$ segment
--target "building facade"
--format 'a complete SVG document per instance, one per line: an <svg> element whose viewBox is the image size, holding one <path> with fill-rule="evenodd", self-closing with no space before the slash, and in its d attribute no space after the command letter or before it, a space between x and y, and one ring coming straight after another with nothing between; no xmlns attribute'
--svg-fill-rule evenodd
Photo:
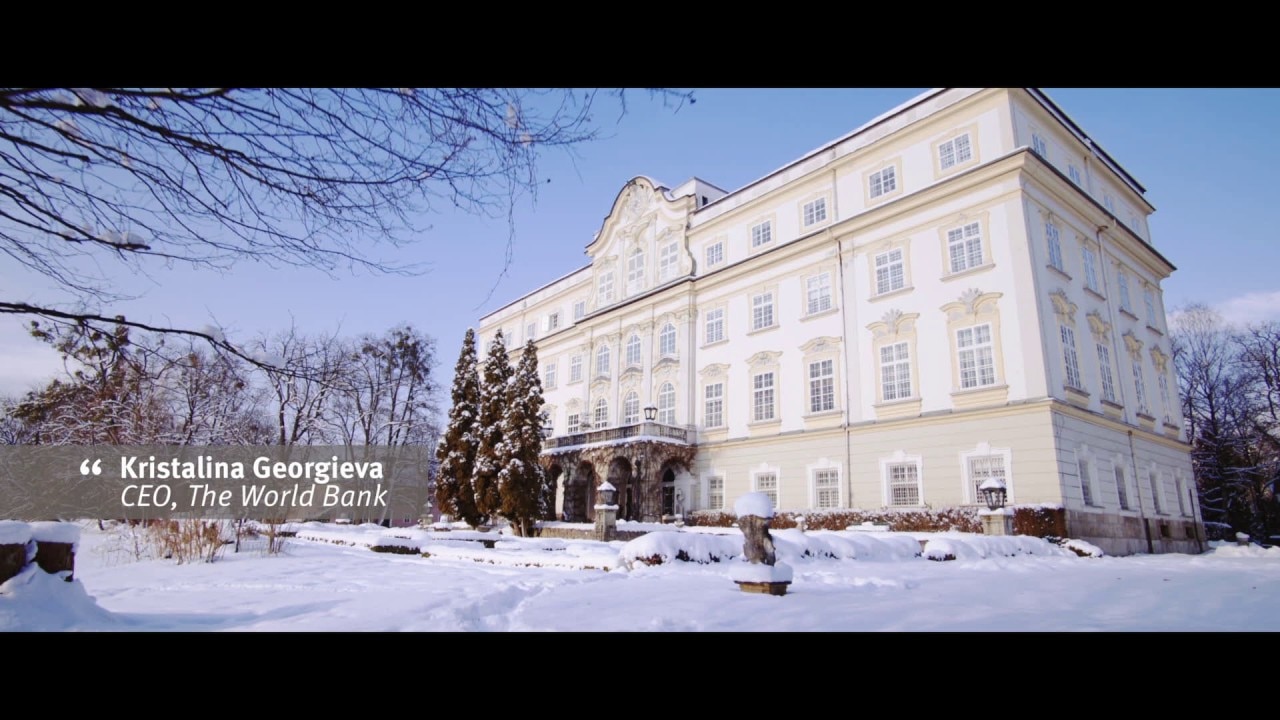
<svg viewBox="0 0 1280 720"><path fill-rule="evenodd" d="M1004 480L1011 505L1046 504L1063 507L1070 536L1091 541L1110 553L1197 551L1203 536L1177 392L1160 284L1176 269L1154 246L1146 220L1153 211L1142 186L1037 89L947 89L926 93L733 193L696 178L672 189L640 176L625 184L587 251L585 266L482 318L479 337L489 343L500 329L510 343L537 342L552 433L544 446L544 463L558 478L557 508L568 519L591 519L595 487L606 478L619 489L620 517L644 520L729 507L743 492L767 491L782 510L933 508L981 504L977 486L990 477Z"/></svg>

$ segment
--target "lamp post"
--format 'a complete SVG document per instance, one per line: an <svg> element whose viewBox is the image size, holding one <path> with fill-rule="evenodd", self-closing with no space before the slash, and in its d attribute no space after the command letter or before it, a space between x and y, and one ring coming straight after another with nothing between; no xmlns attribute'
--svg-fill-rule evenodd
<svg viewBox="0 0 1280 720"><path fill-rule="evenodd" d="M1007 489L1005 481L1000 478L988 478L980 484L978 489L987 505L987 509L978 511L982 521L984 535L1013 535L1013 512L1005 507L1007 498Z"/></svg>
<svg viewBox="0 0 1280 720"><path fill-rule="evenodd" d="M653 422L656 420L657 412L658 411L656 407L651 405L644 408L644 415L646 422Z"/></svg>

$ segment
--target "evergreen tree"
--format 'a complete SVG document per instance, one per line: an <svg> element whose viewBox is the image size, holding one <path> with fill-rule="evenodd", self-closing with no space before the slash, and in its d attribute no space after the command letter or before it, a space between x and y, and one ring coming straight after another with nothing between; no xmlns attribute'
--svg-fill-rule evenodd
<svg viewBox="0 0 1280 720"><path fill-rule="evenodd" d="M531 340L525 346L518 366L511 381L502 427L503 441L498 447L499 470L498 483L501 503L499 513L508 520L519 535L528 537L532 532L534 523L543 513L543 491L544 473L538 460L542 445L543 405L542 386L539 374L536 346Z"/></svg>
<svg viewBox="0 0 1280 720"><path fill-rule="evenodd" d="M477 434L479 440L472 478L477 512L487 519L499 514L501 505L498 475L502 468L499 454L503 439L503 422L509 397L512 372L503 334L500 330L489 345L481 379Z"/></svg>
<svg viewBox="0 0 1280 720"><path fill-rule="evenodd" d="M473 477L479 443L478 422L481 395L479 382L474 330L468 327L457 364L451 393L452 401L448 426L438 445L436 454L439 465L436 493L437 504L441 511L474 527L482 523L486 518L477 508Z"/></svg>

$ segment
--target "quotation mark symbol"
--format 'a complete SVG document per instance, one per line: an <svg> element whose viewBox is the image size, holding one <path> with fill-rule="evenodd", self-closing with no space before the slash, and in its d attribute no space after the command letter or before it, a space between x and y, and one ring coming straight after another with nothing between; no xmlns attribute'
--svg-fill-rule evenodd
<svg viewBox="0 0 1280 720"><path fill-rule="evenodd" d="M101 459L94 460L90 468L90 460L86 458L82 463L80 467L80 471L82 475L89 475L91 472L94 476L102 474Z"/></svg>

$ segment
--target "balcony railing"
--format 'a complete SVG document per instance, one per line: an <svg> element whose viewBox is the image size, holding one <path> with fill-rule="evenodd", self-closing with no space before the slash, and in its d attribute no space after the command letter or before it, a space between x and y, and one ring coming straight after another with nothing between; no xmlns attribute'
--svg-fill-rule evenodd
<svg viewBox="0 0 1280 720"><path fill-rule="evenodd" d="M690 444L690 431L684 428L671 426L654 422L642 422L640 423L554 437L543 439L543 451L561 448L592 445L633 438L646 437L658 437L684 444Z"/></svg>

